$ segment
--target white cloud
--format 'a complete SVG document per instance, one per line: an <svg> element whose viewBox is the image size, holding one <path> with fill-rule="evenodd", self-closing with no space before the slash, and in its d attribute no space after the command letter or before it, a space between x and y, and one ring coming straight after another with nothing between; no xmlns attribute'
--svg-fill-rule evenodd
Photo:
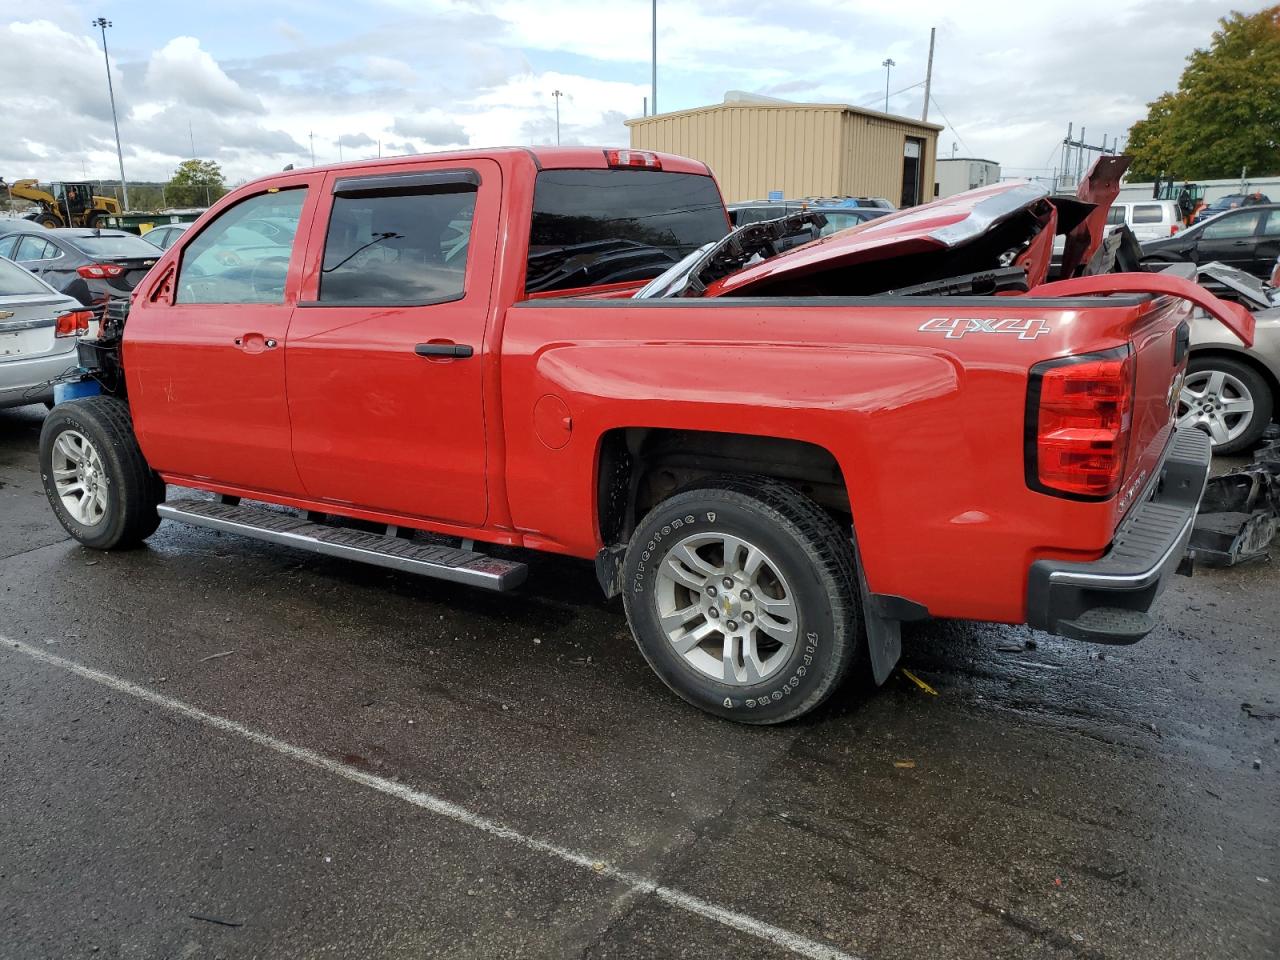
<svg viewBox="0 0 1280 960"><path fill-rule="evenodd" d="M155 98L198 108L239 113L263 113L263 107L259 98L248 92L226 74L210 54L203 50L198 39L187 35L173 39L153 54L147 67L146 82L149 91Z"/></svg>
<svg viewBox="0 0 1280 960"><path fill-rule="evenodd" d="M182 35L156 33L168 19L156 18L145 37L121 24L111 33L113 75L127 170L133 179L164 179L192 150L221 163L233 181L309 161L313 141L317 163L337 161L339 139L346 156L416 152L444 147L555 142L555 102L550 91L560 88L560 135L564 143L626 144L625 116L637 116L649 91L650 5L640 0L610 4L584 0L365 0L356 28L291 3L237 41L230 9L173 12ZM892 111L919 116L929 25L939 28L931 120L956 124L940 137L943 156L955 141L962 152L995 158L1008 173L1049 174L1068 122L1087 127L1090 140L1123 133L1158 93L1174 86L1190 49L1203 44L1233 0L1073 0L1073 4L1009 4L978 0L960 11L951 0L789 0L664 0L659 6L659 100L664 111L713 103L732 88L803 100L882 106L885 56L895 58ZM0 113L0 173L48 177L115 177L115 144L98 35L73 0L47 0L36 19L16 0L0 0L0 84L11 105ZM1261 9L1262 0L1235 0L1247 10Z"/></svg>

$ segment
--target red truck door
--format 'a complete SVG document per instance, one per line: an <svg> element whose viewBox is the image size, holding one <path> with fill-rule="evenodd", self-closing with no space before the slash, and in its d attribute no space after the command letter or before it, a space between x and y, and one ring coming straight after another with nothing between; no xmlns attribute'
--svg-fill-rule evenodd
<svg viewBox="0 0 1280 960"><path fill-rule="evenodd" d="M145 284L130 312L125 339L125 366L136 429L148 462L161 472L259 490L301 494L301 487L290 449L290 424L285 396L284 345L302 266L305 231L298 226L310 220L321 175L299 175L275 180L276 186L241 199L184 239L175 275Z"/></svg>
<svg viewBox="0 0 1280 960"><path fill-rule="evenodd" d="M313 498L405 515L479 526L486 519L485 428L482 392L483 349L497 249L500 169L493 161L471 160L410 163L363 172L329 174L308 248L303 297L293 315L285 356L295 462L308 494Z"/></svg>

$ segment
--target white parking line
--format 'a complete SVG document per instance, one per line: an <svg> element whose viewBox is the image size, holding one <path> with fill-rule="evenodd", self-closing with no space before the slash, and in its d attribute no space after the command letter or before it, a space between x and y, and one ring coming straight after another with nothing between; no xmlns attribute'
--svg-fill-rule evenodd
<svg viewBox="0 0 1280 960"><path fill-rule="evenodd" d="M221 717L132 682L1 636L0 645L98 684L243 739L297 761L377 791L479 831L589 871L592 875L624 884L637 893L650 894L672 906L777 945L797 955L818 960L859 960L848 953L641 876L612 866L589 855L530 836L443 799L363 771L253 729L239 722Z"/></svg>

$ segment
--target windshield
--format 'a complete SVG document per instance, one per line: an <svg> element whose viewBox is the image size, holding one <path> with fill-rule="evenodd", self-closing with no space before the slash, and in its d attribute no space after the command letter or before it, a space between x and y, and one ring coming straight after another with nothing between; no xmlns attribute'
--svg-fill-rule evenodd
<svg viewBox="0 0 1280 960"><path fill-rule="evenodd" d="M543 170L537 176L532 220L526 290L531 293L653 278L700 246L724 237L730 229L715 181L710 176L659 171L657 170Z"/></svg>
<svg viewBox="0 0 1280 960"><path fill-rule="evenodd" d="M47 286L25 269L0 256L0 296L31 295L46 295L51 292Z"/></svg>
<svg viewBox="0 0 1280 960"><path fill-rule="evenodd" d="M79 250L90 257L101 258L154 258L158 256L155 246L139 237L130 234L112 235L104 235L98 236L84 236L70 238L70 242Z"/></svg>

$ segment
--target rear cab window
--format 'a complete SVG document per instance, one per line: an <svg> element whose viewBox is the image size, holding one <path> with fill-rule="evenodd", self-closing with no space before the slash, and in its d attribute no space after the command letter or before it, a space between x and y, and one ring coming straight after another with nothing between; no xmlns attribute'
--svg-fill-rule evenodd
<svg viewBox="0 0 1280 960"><path fill-rule="evenodd" d="M530 294L652 279L693 251L726 235L730 228L715 180L707 175L650 170L604 169L556 169L539 171L536 181L525 289Z"/></svg>
<svg viewBox="0 0 1280 960"><path fill-rule="evenodd" d="M1126 223L1126 214L1127 208L1122 205L1113 205L1108 211L1106 222L1107 225L1120 225Z"/></svg>

